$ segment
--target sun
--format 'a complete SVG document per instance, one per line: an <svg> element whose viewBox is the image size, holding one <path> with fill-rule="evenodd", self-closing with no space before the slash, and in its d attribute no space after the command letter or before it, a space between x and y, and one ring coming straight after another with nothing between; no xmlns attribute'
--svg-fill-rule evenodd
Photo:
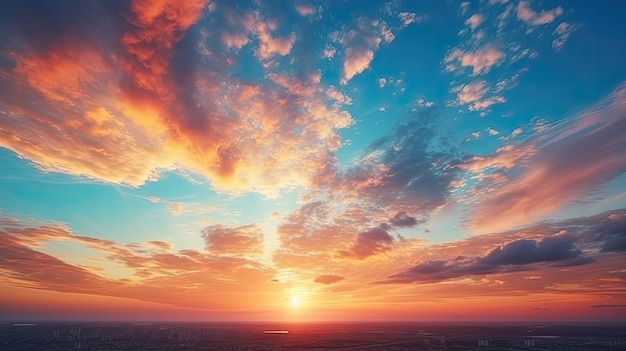
<svg viewBox="0 0 626 351"><path fill-rule="evenodd" d="M301 304L301 300L300 296L296 295L293 295L290 300L290 305L294 308L298 308Z"/></svg>

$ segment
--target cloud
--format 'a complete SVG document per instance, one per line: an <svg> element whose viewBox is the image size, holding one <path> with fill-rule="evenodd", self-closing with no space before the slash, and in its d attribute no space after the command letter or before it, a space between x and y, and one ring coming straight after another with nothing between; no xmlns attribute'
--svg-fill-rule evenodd
<svg viewBox="0 0 626 351"><path fill-rule="evenodd" d="M345 279L345 278L340 276L334 275L323 275L316 277L313 281L320 284L328 285L333 284Z"/></svg>
<svg viewBox="0 0 626 351"><path fill-rule="evenodd" d="M461 2L459 6L459 14L462 16L466 14L470 5L470 2Z"/></svg>
<svg viewBox="0 0 626 351"><path fill-rule="evenodd" d="M536 26L548 24L552 22L559 16L563 13L563 9L560 6L550 10L544 10L538 13L531 9L528 1L520 1L517 7L517 18L523 21L529 25Z"/></svg>
<svg viewBox="0 0 626 351"><path fill-rule="evenodd" d="M484 97L489 91L486 81L482 80L466 84L461 87L456 87L453 91L457 90L457 103L461 105L469 105L469 111L480 111L488 108L494 104L501 103L506 101L503 97L495 95L488 97Z"/></svg>
<svg viewBox="0 0 626 351"><path fill-rule="evenodd" d="M273 37L269 25L263 22L258 22L256 29L259 40L259 46L256 52L257 56L262 60L267 60L276 55L285 56L290 53L296 38L294 34L284 37Z"/></svg>
<svg viewBox="0 0 626 351"><path fill-rule="evenodd" d="M222 225L213 225L202 230L202 235L206 244L206 248L209 252L217 254L236 255L260 254L263 248L263 234L260 229L255 225L249 225L237 227L229 227Z"/></svg>
<svg viewBox="0 0 626 351"><path fill-rule="evenodd" d="M605 244L615 238L624 237L626 226L626 209L618 209L587 217L572 218L556 221L546 221L512 230L469 237L464 239L415 248L412 255L413 259L407 267L375 283L431 283L452 280L468 289L495 279L503 282L502 292L519 291L556 291L560 293L567 289L560 285L570 283L573 278L579 283L575 288L570 286L569 293L576 294L582 292L592 294L602 283L602 289L611 289L620 288L624 277L622 251L602 251ZM580 267L575 269L562 269L571 267ZM493 286L489 285L489 289L493 290Z"/></svg>
<svg viewBox="0 0 626 351"><path fill-rule="evenodd" d="M307 194L312 198L326 197L347 203L354 203L354 207L371 214L359 218L362 223L364 217L374 226L387 221L398 213L403 212L408 216L416 218L426 218L429 213L446 204L453 181L460 170L457 166L458 161L453 153L443 148L436 150L432 146L435 142L438 108L433 106L427 108L413 109L397 122L390 134L371 143L367 151L353 162L352 166L346 169L339 169L336 163L331 163L316 176L317 180Z"/></svg>
<svg viewBox="0 0 626 351"><path fill-rule="evenodd" d="M553 33L554 38L552 44L553 50L560 51L563 47L565 43L569 38L576 28L575 26L570 24L566 22L561 22L555 29Z"/></svg>
<svg viewBox="0 0 626 351"><path fill-rule="evenodd" d="M360 259L360 260L383 253L390 250L394 240L383 227L378 227L364 232L358 233L356 240L348 250L343 250L339 251L339 257Z"/></svg>
<svg viewBox="0 0 626 351"><path fill-rule="evenodd" d="M535 136L517 145L500 150L493 156L505 162L510 169L496 184L488 180L480 186L482 190L476 201L468 219L473 229L482 231L500 229L510 226L511 222L520 224L527 223L530 219L549 214L583 197L594 193L600 189L603 184L623 174L626 170L626 160L621 156L626 150L626 137L617 131L626 128L626 114L624 110L626 98L626 85L621 85L618 89L591 109L556 124L548 131Z"/></svg>
<svg viewBox="0 0 626 351"><path fill-rule="evenodd" d="M457 95L457 99L460 104L467 104L481 99L487 92L486 81L478 81L464 85L459 91Z"/></svg>
<svg viewBox="0 0 626 351"><path fill-rule="evenodd" d="M337 50L336 49L336 48L329 45L327 45L324 49L323 53L323 57L329 59L333 58L335 55Z"/></svg>
<svg viewBox="0 0 626 351"><path fill-rule="evenodd" d="M374 53L379 47L382 42L389 43L395 38L386 24L387 23L377 20L372 20L362 17L357 20L357 28L349 31L337 39L343 46L345 55L341 77L341 84L345 86L353 77L369 68L369 66L374 57Z"/></svg>
<svg viewBox="0 0 626 351"><path fill-rule="evenodd" d="M161 202L161 199L157 197L153 196L150 196L146 199L149 201L153 203L157 203Z"/></svg>
<svg viewBox="0 0 626 351"><path fill-rule="evenodd" d="M433 106L436 104L432 101L429 101L424 98L425 97L421 97L416 100L417 105L422 108L428 108Z"/></svg>
<svg viewBox="0 0 626 351"><path fill-rule="evenodd" d="M5 273L5 278L8 284L38 289L42 289L71 292L90 293L106 284L106 280L88 271L87 269L68 264L53 256L43 253L21 246L12 246L5 243L0 243L0 265Z"/></svg>
<svg viewBox="0 0 626 351"><path fill-rule="evenodd" d="M465 21L466 25L470 26L471 29L474 30L483 23L484 19L485 19L483 15L479 14L473 14L473 15Z"/></svg>
<svg viewBox="0 0 626 351"><path fill-rule="evenodd" d="M594 234L593 241L600 243L602 244L600 252L606 253L613 252L619 253L622 252L626 252L626 214L622 211L618 210L613 213L611 213L601 220L600 223L591 229Z"/></svg>
<svg viewBox="0 0 626 351"><path fill-rule="evenodd" d="M311 3L303 1L298 1L295 5L295 9L298 14L303 17L310 16L316 13L316 9L315 8Z"/></svg>
<svg viewBox="0 0 626 351"><path fill-rule="evenodd" d="M169 203L167 207L169 212L173 215L175 216L179 216L183 214L183 204L181 203Z"/></svg>
<svg viewBox="0 0 626 351"><path fill-rule="evenodd" d="M400 12L399 14L398 12L398 17L401 21L402 23L402 27L406 27L413 23L418 23L423 21L427 19L427 16L419 16L415 13L409 12Z"/></svg>
<svg viewBox="0 0 626 351"><path fill-rule="evenodd" d="M522 239L511 242L495 248L488 252L485 256L480 259L481 263L497 265L522 265L540 262L551 262L571 260L579 257L583 252L573 246L574 238L566 234L547 237L539 241L534 240Z"/></svg>
<svg viewBox="0 0 626 351"><path fill-rule="evenodd" d="M436 259L423 261L406 270L388 277L383 283L431 283L471 276L507 273L537 268L531 266L537 264L551 264L558 267L575 266L591 263L595 261L588 257L583 257L582 251L574 246L574 237L566 235L551 235L540 240L530 239L518 239L493 248L480 257L469 257L461 256L451 259Z"/></svg>
<svg viewBox="0 0 626 351"><path fill-rule="evenodd" d="M418 224L418 222L416 218L408 215L404 212L397 212L390 220L390 224L395 227L412 227Z"/></svg>
<svg viewBox="0 0 626 351"><path fill-rule="evenodd" d="M497 130L490 127L489 126L486 130L490 136L496 136L500 134L501 133Z"/></svg>
<svg viewBox="0 0 626 351"><path fill-rule="evenodd" d="M227 2L219 3L220 11L214 13L205 1L190 1L181 6L170 1L151 2L138 1L125 3L120 7L86 2L75 8L67 4L38 6L28 3L12 8L11 21L2 21L3 31L13 36L1 58L10 64L1 66L0 83L7 88L7 95L0 102L0 146L10 149L43 171L65 173L111 183L138 186L156 179L162 171L189 171L205 176L216 190L238 194L252 190L273 198L283 189L292 189L310 183L310 169L320 168L342 144L337 128L349 127L353 118L341 107L350 100L329 100L326 88L308 72L283 79L284 85L276 84L269 75L253 81L242 79L229 71L246 37L259 34L258 57L264 59L290 53L293 36L276 38L272 35L274 26L257 11L238 11ZM33 28L24 27L28 16L41 18ZM311 163L300 171L285 166L297 162Z"/></svg>
<svg viewBox="0 0 626 351"><path fill-rule="evenodd" d="M506 56L504 52L490 44L488 44L472 52L464 52L458 49L451 51L444 60L447 65L446 70L451 71L455 71L462 67L472 67L473 76L488 73L491 69L491 68L502 63Z"/></svg>
<svg viewBox="0 0 626 351"><path fill-rule="evenodd" d="M242 303L230 303L226 297L233 293L232 283L237 281L263 288L275 272L254 261L238 257L216 256L192 250L183 250L176 253L163 252L171 248L169 244L161 241L153 241L141 244L125 243L74 235L67 226L54 223L42 223L31 220L24 222L11 218L0 218L0 264L2 268L3 282L6 286L72 293L126 298L139 301L165 303L172 305L205 309L233 307ZM88 261L89 265L80 264L82 257L73 257L69 263L45 251L45 244L55 245L65 241L75 243L81 252L88 251L94 259ZM207 296L206 291L213 292Z"/></svg>
<svg viewBox="0 0 626 351"><path fill-rule="evenodd" d="M348 96L339 91L337 88L331 86L326 90L328 98L329 98L341 104L344 104L348 105L352 104L352 99Z"/></svg>
<svg viewBox="0 0 626 351"><path fill-rule="evenodd" d="M147 243L161 249L169 251L170 249L171 251L172 246L171 244L166 242L153 240L154 241L148 241Z"/></svg>

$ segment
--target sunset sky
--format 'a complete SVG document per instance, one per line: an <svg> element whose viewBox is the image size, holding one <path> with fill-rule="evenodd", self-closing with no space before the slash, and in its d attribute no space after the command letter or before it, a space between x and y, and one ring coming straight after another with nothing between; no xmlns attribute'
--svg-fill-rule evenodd
<svg viewBox="0 0 626 351"><path fill-rule="evenodd" d="M477 1L217 0L42 1L0 0L0 320L216 320L220 321L415 320L626 320L626 1L481 0Z"/></svg>

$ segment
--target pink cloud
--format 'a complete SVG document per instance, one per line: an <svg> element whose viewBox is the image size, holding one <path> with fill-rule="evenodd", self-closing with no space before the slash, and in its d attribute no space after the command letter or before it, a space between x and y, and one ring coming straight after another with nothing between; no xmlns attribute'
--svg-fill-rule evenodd
<svg viewBox="0 0 626 351"><path fill-rule="evenodd" d="M344 85L355 76L368 69L374 57L374 53L379 47L382 42L389 43L394 39L394 35L390 30L385 23L378 20L371 20L364 18L357 19L357 29L352 29L343 35L337 34L336 40L340 42L343 46L345 55L341 79L341 84Z"/></svg>
<svg viewBox="0 0 626 351"><path fill-rule="evenodd" d="M552 44L553 50L560 51L563 47L565 43L569 38L576 28L575 26L566 22L561 22L555 29L553 33L554 38Z"/></svg>
<svg viewBox="0 0 626 351"><path fill-rule="evenodd" d="M471 104L470 109L472 111L481 111L488 108L493 105L496 104L506 102L505 98L501 96L492 96L479 101L475 101L475 102Z"/></svg>
<svg viewBox="0 0 626 351"><path fill-rule="evenodd" d="M504 60L506 56L503 52L492 45L486 45L473 52L464 52L458 49L454 50L448 54L444 61L448 65L446 70L453 71L459 68L455 65L459 65L462 67L471 67L474 76L490 72L491 68L500 64Z"/></svg>
<svg viewBox="0 0 626 351"><path fill-rule="evenodd" d="M475 156L465 162L462 167L468 171L477 173L485 171L489 169L511 169L521 164L531 156L537 153L537 151L535 147L531 145L525 146L517 146L510 144L498 148L494 154L487 156ZM489 135L497 135L496 131L489 131Z"/></svg>
<svg viewBox="0 0 626 351"><path fill-rule="evenodd" d="M340 84L344 85L357 74L361 73L368 68L370 64L374 57L374 51L370 49L364 48L348 48L344 50L346 59L345 59L343 67L343 77Z"/></svg>
<svg viewBox="0 0 626 351"><path fill-rule="evenodd" d="M337 49L329 45L328 45L324 48L323 57L329 59L330 59L334 57L336 53Z"/></svg>
<svg viewBox="0 0 626 351"><path fill-rule="evenodd" d="M272 37L270 26L264 22L259 22L256 29L259 40L259 46L256 53L261 60L267 60L276 55L285 56L290 53L296 38L294 34L284 37Z"/></svg>
<svg viewBox="0 0 626 351"><path fill-rule="evenodd" d="M343 104L352 104L352 99L348 96L343 93L336 88L331 86L327 90L327 96L338 103Z"/></svg>
<svg viewBox="0 0 626 351"><path fill-rule="evenodd" d="M472 83L464 85L457 94L457 98L460 104L467 104L481 99L487 92L486 81L477 81Z"/></svg>
<svg viewBox="0 0 626 351"><path fill-rule="evenodd" d="M489 90L485 81L475 81L456 89L457 91L457 102L461 105L469 105L469 111L481 111L493 105L493 104L505 102L504 98L500 96L495 96L485 97Z"/></svg>
<svg viewBox="0 0 626 351"><path fill-rule="evenodd" d="M230 48L240 49L244 46L249 43L249 38L247 34L243 33L239 33L223 32L221 35L221 39L224 44L225 45Z"/></svg>
<svg viewBox="0 0 626 351"><path fill-rule="evenodd" d="M626 161L622 156L626 150L626 138L623 133L617 132L626 129L626 85L621 85L618 89L592 109L559 123L548 131L528 140L521 146L500 150L490 159L508 167L514 165L515 175L501 179L497 186L485 187L480 195L469 219L472 229L482 232L506 227L513 223L520 225L552 213L573 202L600 190L602 185L626 171Z"/></svg>
<svg viewBox="0 0 626 351"><path fill-rule="evenodd" d="M473 14L473 15L465 21L466 25L469 25L472 30L474 30L483 23L484 19L484 16L480 14Z"/></svg>
<svg viewBox="0 0 626 351"><path fill-rule="evenodd" d="M560 6L550 10L545 10L538 13L531 9L528 1L520 1L517 7L517 18L521 20L530 25L537 26L551 23L559 16L563 13L563 9Z"/></svg>
<svg viewBox="0 0 626 351"><path fill-rule="evenodd" d="M295 8L296 11L299 15L304 17L312 15L316 13L316 9L315 8L311 3L307 2L299 1L301 2L296 3Z"/></svg>

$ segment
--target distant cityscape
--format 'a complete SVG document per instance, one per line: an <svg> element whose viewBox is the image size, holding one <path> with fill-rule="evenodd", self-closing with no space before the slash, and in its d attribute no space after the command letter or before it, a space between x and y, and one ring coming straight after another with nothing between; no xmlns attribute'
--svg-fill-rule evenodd
<svg viewBox="0 0 626 351"><path fill-rule="evenodd" d="M546 324L501 324L495 325L479 324L373 323L311 323L307 324L253 323L122 323L66 322L14 323L0 323L0 350L24 351L29 350L96 350L100 351L163 350L428 350L555 350L626 350L626 325L612 324L578 325Z"/></svg>

